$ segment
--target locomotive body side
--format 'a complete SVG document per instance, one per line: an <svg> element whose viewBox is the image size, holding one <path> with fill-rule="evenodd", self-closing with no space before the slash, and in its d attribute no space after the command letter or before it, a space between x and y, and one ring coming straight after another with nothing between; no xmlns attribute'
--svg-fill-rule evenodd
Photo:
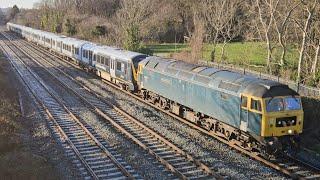
<svg viewBox="0 0 320 180"><path fill-rule="evenodd" d="M294 137L302 132L303 116L303 112L299 95L285 85L272 81L260 79L228 71L207 67L185 63L180 61L163 59L156 57L150 57L140 63L139 68L139 85L144 94L144 98L149 99L154 103L165 104L163 107L172 111L172 112L197 124L205 126L208 130L217 131L227 138L248 138L247 142L250 142L250 137L264 144L271 143L281 138ZM271 109L276 105L270 105L270 101L279 100L280 97L281 102L285 102L280 110L275 112Z"/></svg>

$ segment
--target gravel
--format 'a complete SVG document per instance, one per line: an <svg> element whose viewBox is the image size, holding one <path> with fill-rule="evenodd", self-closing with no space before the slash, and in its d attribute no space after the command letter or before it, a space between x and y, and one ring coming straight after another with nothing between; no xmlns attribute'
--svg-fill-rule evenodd
<svg viewBox="0 0 320 180"><path fill-rule="evenodd" d="M64 64L66 63L58 62L64 65L58 65L64 67L70 75L88 86L95 91L102 94L107 101L111 101L124 110L164 136L166 138L198 159L204 162L215 170L222 174L229 176L233 179L285 179L286 177L274 170L248 157L243 155L211 137L210 137L199 132L163 113L133 98L122 93L102 82L101 80L94 78L84 72L69 66ZM107 134L111 133L116 133L107 124L89 117L89 113L85 119L110 143L114 142L116 144L123 147L132 148L132 145L125 139L115 134L116 138ZM134 152L132 157L133 162L145 156L141 154L134 156ZM145 167L149 170L150 166L146 165L141 167L140 163L135 163L138 165L132 165L136 168L141 169ZM127 162L130 162L127 157ZM162 177L157 175L157 178Z"/></svg>
<svg viewBox="0 0 320 180"><path fill-rule="evenodd" d="M63 150L56 142L49 128L47 123L41 113L32 95L15 71L16 70L10 70L12 75L16 79L13 81L20 94L20 99L23 111L23 122L21 122L25 128L24 130L23 137L24 141L22 142L29 148L33 155L37 156L37 158L41 158L45 160L47 164L48 164L54 168L53 174L47 174L49 179L53 179L57 178L62 179L79 179L78 171L74 167L70 162L66 160Z"/></svg>
<svg viewBox="0 0 320 180"><path fill-rule="evenodd" d="M38 68L36 64L32 68L53 92L61 98L62 98L68 107L84 122L90 125L100 137L101 137L112 147L117 150L117 151L126 162L131 165L142 178L149 179L172 179L173 175L169 172L159 163L153 157L148 154L137 145L134 144L129 140L121 134L110 124L103 119L97 116L87 107L73 94L71 94L67 91L55 81L53 81L51 76L41 68Z"/></svg>

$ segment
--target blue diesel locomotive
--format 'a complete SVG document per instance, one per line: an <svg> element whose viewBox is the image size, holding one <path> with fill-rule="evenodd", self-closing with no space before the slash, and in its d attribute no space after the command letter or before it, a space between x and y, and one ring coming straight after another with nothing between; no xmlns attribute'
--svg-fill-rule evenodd
<svg viewBox="0 0 320 180"><path fill-rule="evenodd" d="M144 98L152 102L157 104L164 109L168 109L173 113L191 121L224 138L252 151L262 151L261 145L278 145L287 143L293 138L302 132L303 124L303 113L300 96L286 85L273 81L260 79L253 77L225 70L221 70L209 67L186 63L181 61L167 59L163 59L158 57L149 57L140 63L139 72L139 86Z"/></svg>

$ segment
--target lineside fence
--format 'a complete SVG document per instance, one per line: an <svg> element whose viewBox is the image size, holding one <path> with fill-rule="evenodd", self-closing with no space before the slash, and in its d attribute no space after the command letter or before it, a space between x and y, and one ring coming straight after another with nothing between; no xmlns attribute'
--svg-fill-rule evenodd
<svg viewBox="0 0 320 180"><path fill-rule="evenodd" d="M292 89L297 91L300 95L305 96L311 96L315 97L316 96L320 96L320 89L314 88L315 87L306 86L301 84L297 84L297 83L291 80L287 79L281 78L277 76L272 75L259 72L244 68L233 66L235 65L229 65L212 62L205 61L201 60L201 61L197 62L202 65L206 65L212 67L220 69L223 69L231 71L236 72L243 74L251 75L263 79L273 80L281 83L286 84Z"/></svg>

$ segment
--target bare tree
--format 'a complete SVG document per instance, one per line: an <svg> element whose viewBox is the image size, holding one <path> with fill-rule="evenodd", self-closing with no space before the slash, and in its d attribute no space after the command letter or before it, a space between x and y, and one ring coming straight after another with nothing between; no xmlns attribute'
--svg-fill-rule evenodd
<svg viewBox="0 0 320 180"><path fill-rule="evenodd" d="M319 30L320 22L320 13L318 12L316 16L316 18L314 18L315 23L312 29L312 33L313 35L311 36L312 42L311 46L313 47L314 51L314 56L312 65L311 69L311 73L314 80L316 79L317 70L318 64L318 60L320 53L320 28Z"/></svg>
<svg viewBox="0 0 320 180"><path fill-rule="evenodd" d="M211 54L211 60L215 62L215 55L216 47L218 42L219 32L224 28L225 24L224 20L226 19L221 17L225 16L224 15L224 11L226 6L227 1L221 0L212 1L210 0L202 0L198 3L199 9L199 10L202 14L206 23L207 30L213 46Z"/></svg>
<svg viewBox="0 0 320 180"><path fill-rule="evenodd" d="M175 11L180 19L182 27L186 34L183 34L189 37L191 37L194 25L194 21L193 23L194 18L194 14L196 6L195 1L183 0L176 0L172 2L172 0L169 0L167 1L169 4L172 3L174 9L172 10Z"/></svg>
<svg viewBox="0 0 320 180"><path fill-rule="evenodd" d="M277 8L279 3L279 0L256 0L256 6L258 9L258 13L260 21L261 24L263 29L267 47L267 66L270 73L271 71L272 51L271 36L271 30L274 18L274 16L273 15Z"/></svg>
<svg viewBox="0 0 320 180"><path fill-rule="evenodd" d="M272 13L273 18L275 26L276 31L278 35L278 41L282 49L282 51L280 61L280 66L284 66L286 64L286 60L285 58L287 50L286 43L285 35L286 35L288 24L293 11L301 4L299 0L297 3L292 3L292 1L290 0L288 1L284 1L281 3L280 4L280 8L276 9L276 12Z"/></svg>
<svg viewBox="0 0 320 180"><path fill-rule="evenodd" d="M319 42L316 44L315 45L315 52L314 59L311 70L312 75L315 80L316 76L318 63L318 59L320 51L320 39L316 40Z"/></svg>
<svg viewBox="0 0 320 180"><path fill-rule="evenodd" d="M309 29L312 22L313 21L311 21L314 14L316 8L319 2L317 1L319 0L314 0L313 3L306 2L303 0L300 1L304 4L308 17L305 21L305 22L302 34L302 39L300 52L298 64L298 68L297 77L296 79L297 83L300 83L301 79L301 74L302 66L304 59L306 47L307 38Z"/></svg>
<svg viewBox="0 0 320 180"><path fill-rule="evenodd" d="M225 20L223 20L225 23L223 27L220 31L219 34L222 36L223 40L223 44L221 50L221 60L225 60L225 48L227 44L235 38L240 35L244 27L244 23L239 11L241 7L242 1L238 0L232 0L230 1L226 1L225 11L224 12L224 16L220 18L225 18Z"/></svg>
<svg viewBox="0 0 320 180"><path fill-rule="evenodd" d="M198 16L201 16L196 12L194 12L194 21L193 19L194 25L194 31L192 35L190 43L191 51L191 61L193 62L197 62L198 60L197 58L201 57L201 55L203 47L203 42L205 31L204 23L202 19Z"/></svg>

